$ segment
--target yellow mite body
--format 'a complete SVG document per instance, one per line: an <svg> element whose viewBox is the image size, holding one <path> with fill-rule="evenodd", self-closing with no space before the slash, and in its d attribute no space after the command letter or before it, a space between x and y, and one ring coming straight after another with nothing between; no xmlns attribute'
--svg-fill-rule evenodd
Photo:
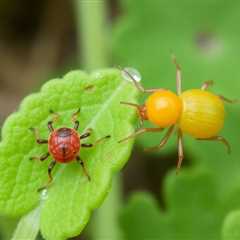
<svg viewBox="0 0 240 240"><path fill-rule="evenodd" d="M183 135L187 134L198 140L211 141L215 141L220 142L225 145L228 153L231 153L231 147L227 139L219 134L224 125L225 115L224 102L232 103L237 102L220 95L214 94L206 90L214 83L210 80L206 81L202 84L200 89L192 89L182 92L181 83L181 69L175 58L173 60L176 67L176 94L166 89L160 88L155 88L145 89L127 70L123 70L124 74L131 78L137 89L143 93L150 93L144 104L140 105L134 103L124 102L120 102L123 104L129 105L137 109L140 120L141 127L130 135L119 141L122 142L143 134L147 132L160 132L167 128L165 134L158 144L154 146L144 149L149 152L162 149L166 144L170 138L170 137L176 130L177 134L178 157L177 168L178 172L184 158L183 139ZM158 127L142 127L144 121L148 121Z"/></svg>
<svg viewBox="0 0 240 240"><path fill-rule="evenodd" d="M182 100L182 112L179 121L179 126L183 133L186 133L196 138L202 139L209 138L213 137L218 135L219 131L223 128L224 123L224 119L225 113L223 101L221 100L219 96L213 94L207 91L199 89L192 89L184 92L179 96Z"/></svg>

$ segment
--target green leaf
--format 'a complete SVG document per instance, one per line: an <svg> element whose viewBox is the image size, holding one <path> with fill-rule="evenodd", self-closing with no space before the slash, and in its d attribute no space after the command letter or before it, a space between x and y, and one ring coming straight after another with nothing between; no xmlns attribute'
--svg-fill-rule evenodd
<svg viewBox="0 0 240 240"><path fill-rule="evenodd" d="M195 240L208 239L215 240L220 239L222 221L224 214L223 208L218 198L218 189L215 181L207 171L190 169L192 170L184 170L176 177L175 171L167 177L165 195L166 205L166 209L162 210L158 205L157 201L148 193L137 193L133 195L128 204L123 210L121 217L121 224L127 239L148 239L175 240L190 239Z"/></svg>
<svg viewBox="0 0 240 240"><path fill-rule="evenodd" d="M134 240L139 239L139 240L144 239L154 238L159 240L165 238L161 238L162 232L161 226L164 222L162 218L160 217L159 212L160 210L156 201L149 193L145 193L136 193L132 195L128 203L124 209L120 218L120 222L125 235L126 239L130 239Z"/></svg>
<svg viewBox="0 0 240 240"><path fill-rule="evenodd" d="M136 101L136 92L132 85L122 79L118 71L109 69L96 72L90 75L80 71L72 71L61 79L55 79L48 82L43 86L41 92L27 97L22 103L18 112L11 115L6 121L2 130L2 141L0 147L0 214L15 216L23 215L41 203L40 222L40 228L44 237L48 239L65 239L79 234L88 221L92 210L100 205L110 188L112 175L123 167L129 157L133 141L120 145L116 142L133 129L131 124L136 113L131 109L127 109L119 104L120 100ZM81 167L75 162L65 165L57 165L53 172L54 180L46 196L42 197L37 192L38 188L47 182L47 167L50 160L43 162L29 161L29 157L41 155L47 151L47 146L36 145L33 134L29 131L29 127L38 127L42 138L47 138L49 134L46 125L50 119L49 108L61 114L61 118L54 127L66 126L71 127L71 114L81 106L80 121L80 130L81 134L88 128L94 128L93 135L87 142L92 142L101 137L110 134L112 138L92 149L82 149L80 154L92 179L90 183L83 173ZM92 85L92 88L85 88Z"/></svg>
<svg viewBox="0 0 240 240"><path fill-rule="evenodd" d="M240 239L240 211L238 210L239 211L234 211L229 213L224 222L222 236L223 236L222 239L225 240L236 240Z"/></svg>

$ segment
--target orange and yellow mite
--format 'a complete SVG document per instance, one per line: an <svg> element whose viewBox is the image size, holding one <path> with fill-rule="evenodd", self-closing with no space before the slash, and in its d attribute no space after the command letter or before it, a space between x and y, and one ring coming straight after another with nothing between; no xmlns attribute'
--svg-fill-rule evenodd
<svg viewBox="0 0 240 240"><path fill-rule="evenodd" d="M118 142L122 142L146 132L158 132L167 128L167 132L158 145L150 148L147 148L146 151L150 151L160 149L166 144L169 138L176 128L178 135L178 156L177 171L180 169L182 161L184 157L183 150L183 133L188 134L198 140L209 140L222 142L227 148L228 152L230 152L230 146L227 140L223 137L218 135L224 124L225 111L224 108L224 102L232 103L235 102L220 95L217 95L207 91L208 87L214 83L211 81L204 82L200 89L193 89L182 92L181 89L181 68L174 57L174 63L176 66L176 76L177 94L165 89L146 89L125 69L120 69L124 74L130 78L135 85L137 89L143 93L149 93L149 96L143 105L138 105L134 103L122 102L121 103L135 107L137 109L141 125L141 127L127 137ZM147 120L159 127L151 128L146 128L142 127L144 120Z"/></svg>

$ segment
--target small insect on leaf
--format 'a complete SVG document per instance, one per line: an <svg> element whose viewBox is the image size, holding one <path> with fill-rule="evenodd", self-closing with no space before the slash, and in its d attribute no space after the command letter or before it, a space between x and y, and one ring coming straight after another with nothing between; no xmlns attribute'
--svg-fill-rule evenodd
<svg viewBox="0 0 240 240"><path fill-rule="evenodd" d="M61 79L55 79L48 82L43 86L41 92L28 96L21 105L19 111L11 115L6 121L2 130L2 141L0 145L0 214L10 216L20 216L28 212L41 203L40 222L40 228L44 238L57 240L72 237L78 235L87 223L92 210L100 205L109 190L113 173L119 170L126 162L130 154L132 143L121 145L116 142L123 133L131 132L135 113L132 109L125 109L119 103L121 99L136 102L137 92L132 85L124 80L118 70L110 69L96 72L88 75L81 71L72 71ZM47 144L36 145L35 136L40 144L49 138L49 131L57 130L57 138L65 136L69 131L64 129L71 129L71 134L74 127L74 140L79 133L86 137L86 133L92 133L88 140L82 139L81 143L87 147L80 149L80 155L84 162L84 167L76 161L70 161L76 157L77 160L78 144L74 141L74 149L69 152L71 157L62 158L62 154L53 142L50 148ZM50 162L54 160L60 162L67 159L71 163L65 164L57 164L51 173L53 180L49 188L44 190L44 198L36 190L45 184L48 177L47 169ZM87 148L105 136L112 136L91 149ZM44 161L35 161L41 155L44 160L49 150L50 156ZM32 127L35 134L28 130ZM88 86L94 87L88 92ZM86 176L92 177L90 182ZM65 149L66 156L69 149ZM80 113L76 110L81 107ZM49 113L50 108L54 113ZM31 157L34 161L29 161Z"/></svg>

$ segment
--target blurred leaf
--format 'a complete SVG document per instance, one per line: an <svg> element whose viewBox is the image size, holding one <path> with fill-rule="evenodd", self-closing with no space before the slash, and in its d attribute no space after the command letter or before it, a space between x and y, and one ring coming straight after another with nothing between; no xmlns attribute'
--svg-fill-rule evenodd
<svg viewBox="0 0 240 240"><path fill-rule="evenodd" d="M92 217L90 222L87 227L86 231L89 233L88 238L94 240L102 239L117 240L124 240L120 226L118 221L119 213L121 209L122 205L122 189L121 174L119 174L113 178L112 188L101 207L100 207L94 212L94 216Z"/></svg>
<svg viewBox="0 0 240 240"><path fill-rule="evenodd" d="M135 114L131 109L124 108L118 103L122 100L136 101L136 92L129 83L121 79L118 70L102 70L94 73L90 76L80 71L73 71L69 73L62 79L54 79L45 84L40 92L27 97L22 103L19 111L8 118L2 130L3 141L0 146L0 214L15 216L23 215L41 203L40 226L43 236L48 239L65 239L79 234L88 221L91 211L100 205L110 188L112 175L122 167L128 159L132 145L132 141L125 144L118 144L116 141L133 129L131 123ZM38 127L42 138L47 138L49 134L46 125L50 118L49 109L59 112L62 116L56 126L73 126L70 120L71 114L81 106L80 123L80 131L83 132L90 127L94 129L90 142L109 134L111 135L111 139L93 149L81 150L81 155L92 178L90 183L84 175L81 168L77 162L65 165L58 165L54 172L54 181L48 191L47 196L41 199L36 190L47 182L47 167L49 160L45 162L29 161L29 157L41 155L47 151L47 146L40 146L36 144L33 134L29 131L29 127ZM93 85L92 89L86 89L88 85Z"/></svg>
<svg viewBox="0 0 240 240"><path fill-rule="evenodd" d="M12 234L17 224L18 220L18 219L2 217L0 217L0 239L2 240L11 239Z"/></svg>
<svg viewBox="0 0 240 240"><path fill-rule="evenodd" d="M240 20L240 5L238 1L229 1L227 4L225 0L182 1L172 0L147 1L149 0L121 0L123 16L119 17L115 26L113 45L113 50L115 58L115 64L120 64L124 66L131 66L137 68L143 74L143 85L146 87L163 87L175 91L175 67L171 61L171 54L174 53L182 67L183 81L183 89L195 88L199 88L202 82L210 79L215 81L215 86L210 89L214 92L223 94L229 97L235 98L239 96L240 86L240 74L238 67L240 60L240 44L239 46L240 30L237 24ZM146 146L158 144L161 134L148 134L138 139ZM227 119L226 125L236 126L232 119Z"/></svg>
<svg viewBox="0 0 240 240"><path fill-rule="evenodd" d="M205 80L212 79L216 81L217 89L224 90L227 94L238 93L237 89L232 89L232 85L228 82L239 85L238 78L240 74L236 72L238 64L236 60L240 58L236 51L240 51L240 47L238 43L240 30L235 28L237 23L240 19L239 12L239 3L236 1L230 1L227 5L224 0L206 0L194 2L187 0L180 1L172 0L168 1L162 0L158 1L134 0L122 0L123 10L128 13L120 17L115 27L114 38L113 43L115 56L123 65L131 65L137 68L142 72L144 85L148 87L158 87L175 88L175 67L171 62L171 53L176 54L178 62L182 65L184 78L183 84L186 88L197 87Z"/></svg>
<svg viewBox="0 0 240 240"><path fill-rule="evenodd" d="M133 195L128 204L124 209L121 216L121 224L127 239L135 240L147 239L172 240L180 240L185 239L200 240L204 239L209 240L220 239L222 222L227 211L225 207L225 203L218 198L218 188L215 180L207 171L199 170L198 171L191 169L193 170L184 170L177 177L175 172L168 176L166 183L165 199L166 199L166 210L161 210L156 201L149 193L137 193Z"/></svg>
<svg viewBox="0 0 240 240"><path fill-rule="evenodd" d="M236 240L240 239L240 211L238 210L239 211L234 211L230 213L229 214L226 218L224 222L222 236L223 234L223 240Z"/></svg>

